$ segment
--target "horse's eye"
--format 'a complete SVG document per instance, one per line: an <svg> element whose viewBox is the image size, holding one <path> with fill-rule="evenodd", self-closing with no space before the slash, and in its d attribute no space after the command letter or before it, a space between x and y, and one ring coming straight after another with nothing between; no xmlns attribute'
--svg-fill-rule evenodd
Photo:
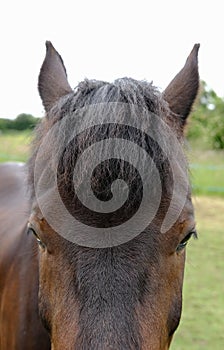
<svg viewBox="0 0 224 350"><path fill-rule="evenodd" d="M176 249L176 252L179 252L183 250L186 246L189 240L192 236L195 238L197 238L197 233L195 229L191 231L190 231L178 245Z"/></svg>
<svg viewBox="0 0 224 350"><path fill-rule="evenodd" d="M28 226L28 230L27 232L28 234L31 233L35 236L36 239L38 244L39 244L40 247L44 249L45 247L45 245L41 240L35 230L30 224L29 222Z"/></svg>

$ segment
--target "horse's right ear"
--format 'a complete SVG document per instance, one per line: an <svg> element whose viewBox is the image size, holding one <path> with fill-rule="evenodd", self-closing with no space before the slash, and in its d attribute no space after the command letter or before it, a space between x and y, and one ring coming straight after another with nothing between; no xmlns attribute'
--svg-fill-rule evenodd
<svg viewBox="0 0 224 350"><path fill-rule="evenodd" d="M46 56L43 63L40 71L38 83L38 87L39 93L41 98L46 112L48 112L57 101L60 97L64 96L72 91L72 90L67 80L67 76L65 67L62 59L51 43L52 42L46 41Z"/></svg>
<svg viewBox="0 0 224 350"><path fill-rule="evenodd" d="M184 67L182 69L175 77L168 86L163 93L164 98L168 103L171 111L178 115L179 115L182 126L184 126L198 92L199 86L198 58L198 51L201 44L195 44L189 56L188 57Z"/></svg>

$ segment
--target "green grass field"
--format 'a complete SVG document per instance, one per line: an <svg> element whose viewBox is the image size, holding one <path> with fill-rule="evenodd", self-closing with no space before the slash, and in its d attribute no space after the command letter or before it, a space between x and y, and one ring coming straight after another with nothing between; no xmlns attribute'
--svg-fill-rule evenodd
<svg viewBox="0 0 224 350"><path fill-rule="evenodd" d="M191 181L193 185L193 189L195 194L211 195L220 196L224 197L224 150L217 151L209 150L202 150L195 148L189 152L188 155L190 165L191 177Z"/></svg>
<svg viewBox="0 0 224 350"><path fill-rule="evenodd" d="M202 196L194 198L196 214L197 227L199 238L198 240L191 240L187 248L187 254L184 287L184 295L183 312L180 325L174 338L171 348L173 350L199 350L203 349L214 350L222 350L224 347L224 256L224 221L223 217L224 209L224 200L220 198Z"/></svg>
<svg viewBox="0 0 224 350"><path fill-rule="evenodd" d="M1 132L0 135L0 162L11 161L27 161L30 139L31 141L30 131L23 131L19 132L15 131L11 131L9 132Z"/></svg>
<svg viewBox="0 0 224 350"><path fill-rule="evenodd" d="M216 190L224 187L224 152L217 152L205 150L198 150L198 146L189 152L189 160L191 164L191 175L195 193L201 195L194 198L198 228L199 240L191 240L187 248L187 255L184 286L184 296L183 311L180 325L175 335L171 348L173 350L199 350L203 349L214 350L224 350L224 236L224 192ZM14 133L0 134L0 161L26 161L28 154L28 144L30 140L30 134L26 132Z"/></svg>

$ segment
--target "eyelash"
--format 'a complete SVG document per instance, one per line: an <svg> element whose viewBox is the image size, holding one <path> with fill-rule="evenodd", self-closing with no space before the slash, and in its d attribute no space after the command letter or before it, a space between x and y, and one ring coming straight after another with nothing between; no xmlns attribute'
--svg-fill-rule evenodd
<svg viewBox="0 0 224 350"><path fill-rule="evenodd" d="M44 249L45 249L46 246L45 245L41 240L34 229L33 228L29 223L28 226L27 234L32 233L35 237L39 246Z"/></svg>
<svg viewBox="0 0 224 350"><path fill-rule="evenodd" d="M196 230L191 230L193 231L189 232L179 244L176 249L176 252L180 252L181 251L186 247L188 242L189 242L190 238L193 237L196 239L198 238Z"/></svg>

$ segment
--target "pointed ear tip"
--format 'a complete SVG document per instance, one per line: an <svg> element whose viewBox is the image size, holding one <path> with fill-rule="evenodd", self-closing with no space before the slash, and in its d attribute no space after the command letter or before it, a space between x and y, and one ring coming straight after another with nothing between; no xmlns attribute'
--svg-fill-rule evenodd
<svg viewBox="0 0 224 350"><path fill-rule="evenodd" d="M54 47L51 42L52 41L48 41L48 39L45 43L46 49L48 50L53 48L54 50Z"/></svg>
<svg viewBox="0 0 224 350"><path fill-rule="evenodd" d="M194 52L197 56L200 47L200 43L196 43L195 45L194 43L194 46L192 50L192 52Z"/></svg>
<svg viewBox="0 0 224 350"><path fill-rule="evenodd" d="M190 53L188 57L187 58L186 64L190 64L188 63L192 64L193 61L197 66L198 62L198 53L200 46L200 45L201 44L197 43L195 44L194 44L193 48Z"/></svg>

